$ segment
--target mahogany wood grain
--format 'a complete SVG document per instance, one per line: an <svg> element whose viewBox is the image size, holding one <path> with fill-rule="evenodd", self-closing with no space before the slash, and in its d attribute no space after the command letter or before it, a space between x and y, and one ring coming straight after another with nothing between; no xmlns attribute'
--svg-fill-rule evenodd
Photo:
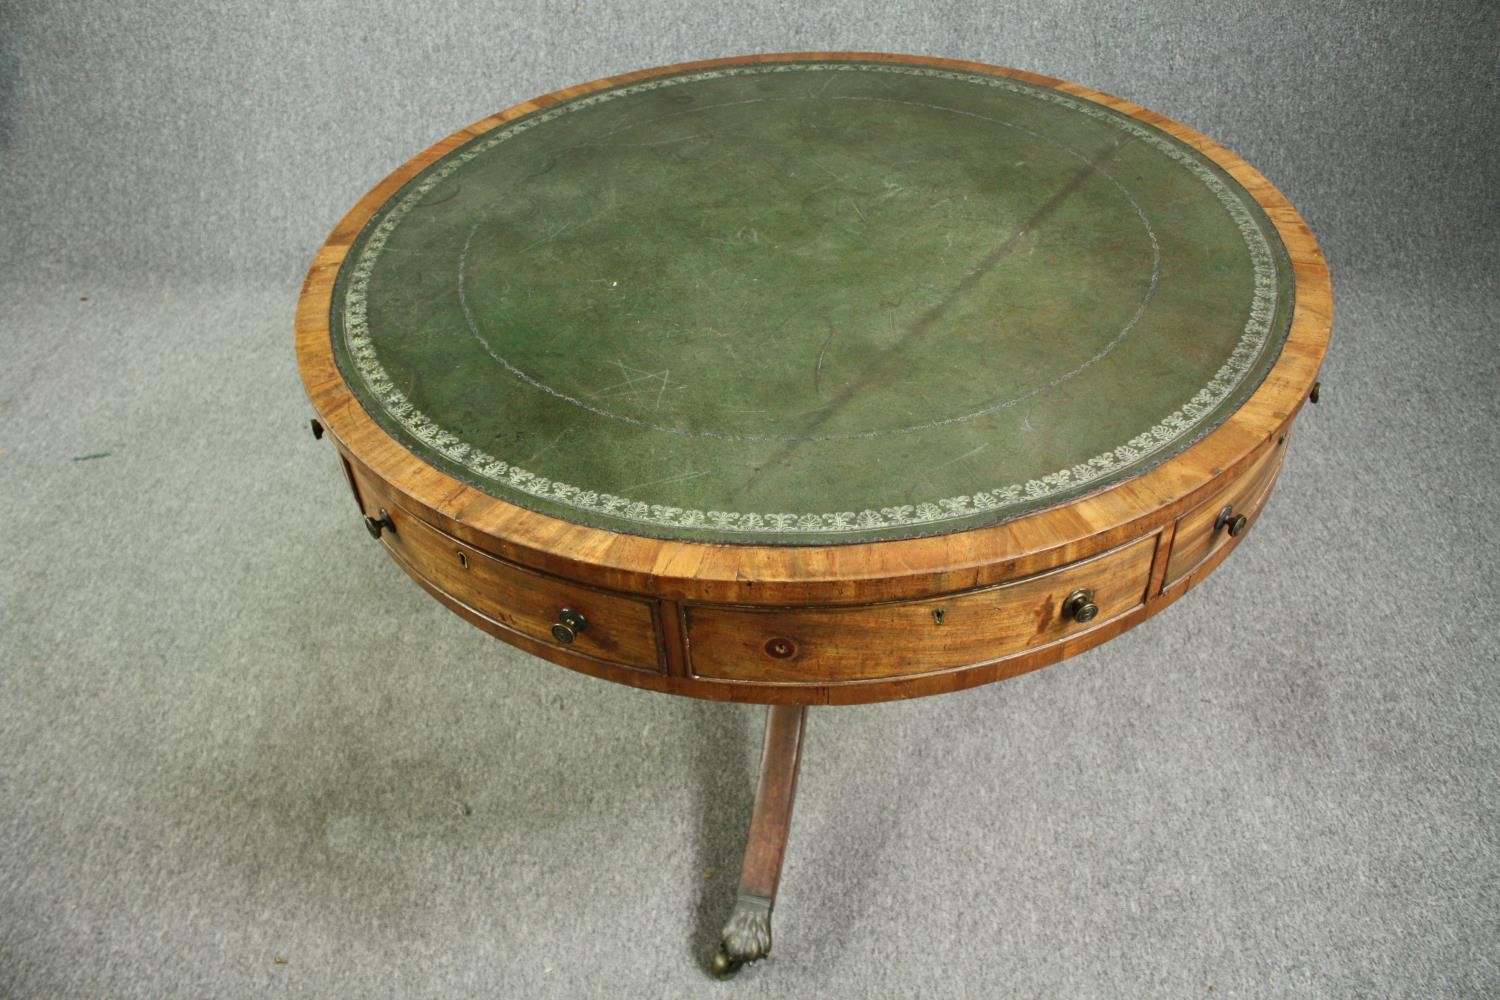
<svg viewBox="0 0 1500 1000"><path fill-rule="evenodd" d="M767 712L759 774L739 884L739 890L774 901L779 885L791 822L805 728L806 706L771 706Z"/></svg>
<svg viewBox="0 0 1500 1000"><path fill-rule="evenodd" d="M771 705L767 711L760 770L734 909L721 934L720 949L709 968L718 977L731 976L744 964L766 957L772 946L771 918L779 885L789 835L806 721L806 706Z"/></svg>
<svg viewBox="0 0 1500 1000"><path fill-rule="evenodd" d="M665 669L653 613L653 601L613 594L549 578L491 557L431 528L398 507L391 514L398 530L384 533L381 541L405 562L411 572L419 573L435 586L481 612L504 627L543 642L557 642L551 631L565 608L582 614L586 626L569 643L558 643L577 653L622 666L661 671Z"/></svg>
<svg viewBox="0 0 1500 1000"><path fill-rule="evenodd" d="M1154 535L1112 552L1025 580L918 601L821 608L759 609L689 606L686 610L690 667L695 678L797 684L895 678L982 664L1100 626L1143 604L1156 546ZM1091 590L1100 613L1089 623L1077 623L1063 613L1066 596L1082 587Z"/></svg>
<svg viewBox="0 0 1500 1000"><path fill-rule="evenodd" d="M304 385L328 436L374 496L384 496L394 517L420 520L388 547L402 567L444 603L478 626L543 658L621 683L696 697L781 704L849 703L919 696L966 688L1046 665L1105 641L1160 610L1209 573L1241 540L1210 536L1205 555L1200 520L1224 496L1246 497L1257 510L1280 467L1281 442L1316 380L1329 338L1333 308L1329 273L1313 235L1283 195L1238 156L1195 131L1136 105L1071 83L978 63L866 53L799 53L755 57L755 61L846 59L908 61L1013 77L1090 99L1160 128L1204 153L1234 177L1266 211L1291 257L1296 294L1288 340L1268 377L1241 407L1193 446L1140 475L1094 494L987 528L901 541L806 547L693 543L622 534L558 520L491 497L427 465L383 431L356 401L334 362L329 321L333 281L356 234L403 182L463 142L540 107L621 83L746 59L692 63L606 78L514 106L456 133L409 161L370 191L333 230L309 270L297 311L297 352ZM1160 549L1148 563L1145 600L1123 610L1114 596L1109 619L1028 648L1040 625L1030 620L1018 633L992 626L986 633L1015 654L951 666L974 651L943 661L950 666L909 677L873 675L842 654L802 662L819 667L793 680L743 664L735 680L691 675L688 664L727 675L734 652L707 647L710 635L743 646L744 636L710 623L752 619L774 634L810 623L803 615L837 616L835 609L929 601L1031 578L1115 550L1134 552ZM541 628L544 607L587 594L603 602L602 640L563 648ZM886 622L887 654L904 670L929 653L930 628L903 634L887 611L861 621ZM544 580L546 602L519 585L489 598L455 562L458 550L485 567L485 581ZM454 562L424 560L442 549ZM523 612L505 603L532 600ZM424 540L407 550L405 537Z"/></svg>
<svg viewBox="0 0 1500 1000"><path fill-rule="evenodd" d="M1285 453L1284 438L1282 443L1268 450L1240 477L1178 518L1164 585L1169 586L1181 579L1230 538L1227 528L1217 526L1218 515L1227 506L1234 514L1253 519L1265 499L1281 465Z"/></svg>

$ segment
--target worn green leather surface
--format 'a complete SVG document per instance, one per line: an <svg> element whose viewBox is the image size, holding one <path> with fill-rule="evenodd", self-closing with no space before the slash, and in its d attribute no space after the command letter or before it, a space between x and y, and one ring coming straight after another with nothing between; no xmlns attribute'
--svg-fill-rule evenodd
<svg viewBox="0 0 1500 1000"><path fill-rule="evenodd" d="M335 288L332 326L339 365L370 414L421 458L493 495L551 515L620 531L697 540L810 544L906 537L987 525L1136 476L1218 425L1263 379L1284 340L1292 300L1289 268L1274 230L1247 194L1214 165L1164 133L1077 97L999 77L896 64L756 64L666 77L590 95L488 132L427 169L380 209L353 247Z"/></svg>

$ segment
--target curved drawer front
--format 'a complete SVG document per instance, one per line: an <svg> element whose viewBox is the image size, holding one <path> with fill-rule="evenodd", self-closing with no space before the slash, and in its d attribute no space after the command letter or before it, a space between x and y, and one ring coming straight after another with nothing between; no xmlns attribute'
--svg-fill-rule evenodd
<svg viewBox="0 0 1500 1000"><path fill-rule="evenodd" d="M992 587L925 600L858 607L767 609L689 605L684 610L690 670L698 678L763 683L810 684L896 678L991 662L1095 628L1143 604L1158 537L1154 534L1107 553L1040 575ZM1069 596L1081 589L1089 589L1098 614L1085 623L1076 622L1063 611Z"/></svg>
<svg viewBox="0 0 1500 1000"><path fill-rule="evenodd" d="M663 659L658 642L653 601L600 591L543 575L486 554L430 526L394 503L387 492L355 472L350 475L364 513L378 518L382 510L395 527L381 533L381 540L395 560L435 589L505 629L553 647L566 654L579 655L612 664L663 673ZM572 641L560 642L553 630L565 608L582 616L583 627L566 631Z"/></svg>
<svg viewBox="0 0 1500 1000"><path fill-rule="evenodd" d="M1243 514L1252 523L1268 497L1284 458L1286 438L1282 437L1228 486L1206 501L1179 516L1164 583L1167 588L1181 580L1221 548L1232 541L1228 526L1220 520L1221 513L1228 509L1230 519Z"/></svg>

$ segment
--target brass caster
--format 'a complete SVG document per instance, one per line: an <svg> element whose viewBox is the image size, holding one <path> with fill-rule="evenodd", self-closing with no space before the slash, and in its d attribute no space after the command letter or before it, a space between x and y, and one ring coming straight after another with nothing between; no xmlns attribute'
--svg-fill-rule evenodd
<svg viewBox="0 0 1500 1000"><path fill-rule="evenodd" d="M721 947L711 963L711 972L716 978L723 979L733 978L743 966L744 962L730 957Z"/></svg>
<svg viewBox="0 0 1500 1000"><path fill-rule="evenodd" d="M718 978L727 978L737 973L742 966L765 957L771 949L771 917L772 899L741 891L737 896L733 911L721 934L721 946L711 965L711 971Z"/></svg>

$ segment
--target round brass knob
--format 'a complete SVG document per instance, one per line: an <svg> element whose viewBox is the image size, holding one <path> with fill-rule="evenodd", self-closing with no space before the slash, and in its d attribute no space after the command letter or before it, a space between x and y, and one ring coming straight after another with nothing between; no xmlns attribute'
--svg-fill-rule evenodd
<svg viewBox="0 0 1500 1000"><path fill-rule="evenodd" d="M1089 622L1096 618L1099 612L1099 607L1093 600L1093 590L1080 588L1074 591L1068 595L1064 602L1063 609L1064 616L1080 624Z"/></svg>
<svg viewBox="0 0 1500 1000"><path fill-rule="evenodd" d="M364 525L372 538L379 539L383 531L387 530L394 533L396 529L386 509L379 508L379 518L373 518L367 515L363 518Z"/></svg>
<svg viewBox="0 0 1500 1000"><path fill-rule="evenodd" d="M1236 537L1242 534L1248 523L1247 517L1243 514L1235 515L1232 506L1225 506L1219 513L1215 523L1215 531L1227 527L1229 536Z"/></svg>
<svg viewBox="0 0 1500 1000"><path fill-rule="evenodd" d="M552 636L559 642L566 644L572 643L578 634L585 630L587 623L585 618L581 613L569 608L562 608L558 615L558 622L551 627Z"/></svg>

